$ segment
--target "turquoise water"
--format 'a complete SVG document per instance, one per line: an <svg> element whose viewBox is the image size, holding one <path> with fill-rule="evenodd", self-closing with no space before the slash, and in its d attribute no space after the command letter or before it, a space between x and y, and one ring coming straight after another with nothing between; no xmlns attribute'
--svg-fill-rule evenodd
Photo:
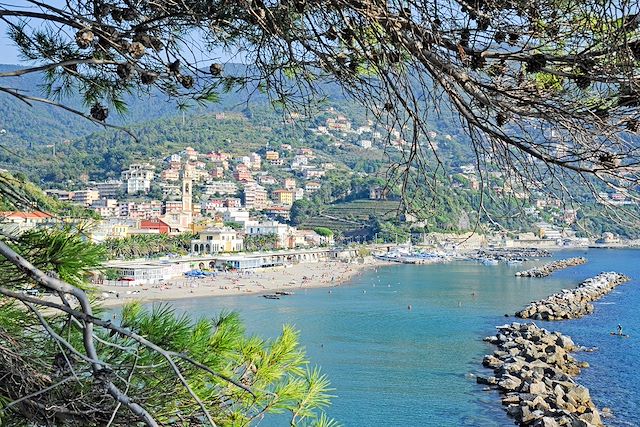
<svg viewBox="0 0 640 427"><path fill-rule="evenodd" d="M504 313L513 313L531 300L544 297L562 288L574 286L582 280L603 271L615 270L632 276L635 280L622 286L598 303L595 314L580 320L556 323L544 326L570 334L579 345L600 347L598 352L580 354L579 358L591 363L579 380L589 388L598 407L609 406L617 416L610 424L619 426L640 425L637 408L640 403L640 318L638 311L640 304L640 250L590 250L587 255L589 262L585 265L561 271L546 279L514 278L516 268L505 266L487 266L463 262L443 265L421 266L402 265L383 267L363 273L347 285L332 289L310 289L279 300L267 300L258 296L220 297L172 302L177 310L188 312L195 316L210 316L225 308L239 311L250 332L268 336L276 335L284 323L294 324L301 332L301 338L311 360L322 367L331 380L337 397L327 412L346 426L513 426L502 409L496 393L483 391L469 374L482 371L480 364L483 355L493 350L481 339L495 332L494 326L513 320L504 317ZM632 338L624 340L607 334L620 322ZM584 255L584 251L564 251L556 255L560 258ZM260 425L282 425L281 420L275 419Z"/></svg>

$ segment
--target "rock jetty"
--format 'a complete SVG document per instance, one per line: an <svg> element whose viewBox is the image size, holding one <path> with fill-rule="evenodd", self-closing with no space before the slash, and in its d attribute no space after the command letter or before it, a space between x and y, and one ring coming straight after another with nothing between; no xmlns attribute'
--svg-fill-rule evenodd
<svg viewBox="0 0 640 427"><path fill-rule="evenodd" d="M502 404L506 406L507 413L514 418L520 426L549 427L571 426L590 427L603 426L599 412L590 397L589 390L575 382L573 377L579 374L581 369L589 365L585 362L581 363L568 353L577 349L571 338L556 332L549 332L532 324L514 323L497 327L499 333L484 339L499 348L492 354L484 357L482 365L493 370L494 376L476 376L477 383L497 388L503 393Z"/></svg>
<svg viewBox="0 0 640 427"><path fill-rule="evenodd" d="M537 278L549 276L553 272L558 270L583 264L585 264L587 260L583 257L576 257L555 261L539 267L535 267L528 270L522 271L515 273L515 276L522 277L533 277Z"/></svg>
<svg viewBox="0 0 640 427"><path fill-rule="evenodd" d="M578 318L591 313L595 310L591 302L599 299L608 293L617 286L629 280L628 276L614 272L603 272L596 276L588 279L583 282L576 288L569 290L562 290L561 292L554 294L543 300L532 302L522 310L516 313L516 317L527 319L546 320L558 320Z"/></svg>
<svg viewBox="0 0 640 427"><path fill-rule="evenodd" d="M482 249L476 250L468 254L468 258L474 260L491 259L499 261L512 261L516 260L521 261L525 261L537 258L548 257L552 256L552 253L546 250L537 248L511 248L507 249L501 248L492 248L490 249Z"/></svg>

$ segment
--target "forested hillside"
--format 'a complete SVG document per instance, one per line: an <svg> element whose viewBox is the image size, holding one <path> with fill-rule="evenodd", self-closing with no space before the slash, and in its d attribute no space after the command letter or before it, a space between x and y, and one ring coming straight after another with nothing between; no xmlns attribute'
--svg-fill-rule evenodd
<svg viewBox="0 0 640 427"><path fill-rule="evenodd" d="M0 94L0 129L7 130L0 138L0 167L24 176L44 188L82 189L87 182L119 177L122 170L137 161L159 162L168 155L190 146L201 152L223 150L237 156L267 148L276 149L282 144L310 148L321 158L338 166L328 185L324 185L305 208L299 223L306 226L330 225L339 230L358 229L365 223L381 232L406 233L411 228L398 219L406 207L426 231L460 231L474 228L479 216L480 222L495 229L528 230L533 220L522 212L532 201L495 197L505 181L496 178L486 190L484 198L457 174L459 167L474 162L473 151L459 121L446 112L432 113L429 128L433 129L438 158L444 168L435 179L414 173L405 192L409 197L397 212L366 212L368 204L356 201L368 198L368 188L372 185L385 185L390 178L391 198L399 198L402 192L396 175L387 173L389 166L402 161L402 152L379 144L373 149L364 149L358 144L361 137L353 133L341 135L338 140L313 131L332 115L342 114L352 122L354 127L367 125L372 118L355 102L346 100L340 92L327 89L332 95L307 116L292 121L288 112L274 108L263 94L248 89L221 95L217 103L195 105L183 111L156 93L136 94L126 100L128 111L126 118L115 116L109 118L110 123L125 126L136 138L123 131L102 128L82 118L52 106L23 104L5 94ZM567 182L567 188L586 205L578 216L586 232L612 231L622 235L635 236L633 227L619 222L607 221L602 213L598 213L587 189ZM17 88L39 96L41 78L29 75L11 80ZM435 158L427 148L424 166L436 165ZM87 108L72 100L70 106L80 109ZM16 66L0 66L0 70L15 70ZM277 176L278 170L269 171ZM479 210L481 199L484 208ZM31 167L36 161L39 167Z"/></svg>

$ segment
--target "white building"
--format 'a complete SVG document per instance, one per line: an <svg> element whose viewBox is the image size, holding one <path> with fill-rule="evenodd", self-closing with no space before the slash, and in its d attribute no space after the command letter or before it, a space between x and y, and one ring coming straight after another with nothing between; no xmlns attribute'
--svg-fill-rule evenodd
<svg viewBox="0 0 640 427"><path fill-rule="evenodd" d="M26 212L18 211L9 211L5 212L0 212L0 229L6 233L11 234L19 234L25 231L44 225L53 221L53 217L46 213L39 211Z"/></svg>
<svg viewBox="0 0 640 427"><path fill-rule="evenodd" d="M151 180L141 177L132 177L127 180L127 194L133 194L141 192L145 193L149 191L151 184Z"/></svg>
<svg viewBox="0 0 640 427"><path fill-rule="evenodd" d="M282 224L276 221L267 221L263 222L257 221L247 221L244 225L246 234L251 236L275 234L278 238L278 247L290 247L289 241L294 229L286 224Z"/></svg>
<svg viewBox="0 0 640 427"><path fill-rule="evenodd" d="M249 221L249 212L245 210L233 209L226 208L223 214L223 220L226 222L235 222L244 224L244 223Z"/></svg>
<svg viewBox="0 0 640 427"><path fill-rule="evenodd" d="M261 165L262 159L260 155L254 152L250 154L249 159L250 157L250 168L254 170L259 170L261 169Z"/></svg>
<svg viewBox="0 0 640 427"><path fill-rule="evenodd" d="M100 198L115 198L118 194L123 188L123 183L119 180L106 180L108 181L100 182L96 183L96 188L99 193Z"/></svg>
<svg viewBox="0 0 640 427"><path fill-rule="evenodd" d="M258 209L256 210L264 209L269 204L267 191L261 186L255 183L246 183L244 190L244 204L247 209Z"/></svg>
<svg viewBox="0 0 640 427"><path fill-rule="evenodd" d="M235 182L227 181L216 181L218 182L213 182L204 186L204 193L210 196L217 194L224 195L233 195L237 193L239 188Z"/></svg>
<svg viewBox="0 0 640 427"><path fill-rule="evenodd" d="M191 252L199 254L208 254L226 252L238 252L243 250L243 240L234 229L227 227L222 227L220 228L211 228L204 231L199 234L198 238L191 241Z"/></svg>
<svg viewBox="0 0 640 427"><path fill-rule="evenodd" d="M292 170L303 169L309 164L309 160L307 156L303 155L296 155L293 159L291 163L291 168Z"/></svg>
<svg viewBox="0 0 640 427"><path fill-rule="evenodd" d="M154 178L154 172L155 168L153 165L145 164L132 164L129 169L122 172L121 175L122 180L127 182L127 193L145 192L149 191L152 182Z"/></svg>
<svg viewBox="0 0 640 427"><path fill-rule="evenodd" d="M189 270L189 263L177 264L177 263L149 262L127 261L111 261L105 265L109 269L115 270L120 275L119 280L113 282L105 281L107 285L133 286L138 285L147 285L161 283L177 276L179 276L184 272Z"/></svg>

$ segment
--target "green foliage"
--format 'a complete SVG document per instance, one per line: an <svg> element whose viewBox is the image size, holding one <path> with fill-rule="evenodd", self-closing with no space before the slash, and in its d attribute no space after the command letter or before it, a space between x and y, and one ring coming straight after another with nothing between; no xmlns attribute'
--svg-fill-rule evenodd
<svg viewBox="0 0 640 427"><path fill-rule="evenodd" d="M177 418L201 425L205 413L191 394L198 396L217 425L240 426L252 425L273 414L287 414L291 425L337 425L321 412L331 398L328 379L316 368L310 367L296 331L287 325L280 335L271 340L246 335L244 327L237 313L224 312L213 318L194 319L186 314L179 315L167 304L154 305L150 308L134 303L123 307L119 324L130 331L124 336L96 323L94 331L97 354L108 368L100 381L110 381L148 411L161 425L173 424ZM106 425L121 426L135 425L139 420L127 409L105 395L104 386L97 386L92 366L59 345L33 312L25 309L6 297L0 297L0 391L0 403L12 402L30 394L30 398L0 411L0 420L11 420L11 425L43 425L54 418L59 426L83 425L92 426ZM12 244L13 248L45 271L55 272L61 279L83 288L85 274L96 267L102 248L82 241L79 237L58 232L52 233L35 232L24 234ZM84 354L83 331L65 315L50 314L46 317L47 326L71 345L80 354ZM21 289L25 280L24 274L5 261L0 266L4 287ZM130 333L143 337L166 351L165 355L131 337ZM97 308L94 312L97 319L102 316ZM48 387L47 393L35 393ZM73 360L70 370L66 360Z"/></svg>
<svg viewBox="0 0 640 427"><path fill-rule="evenodd" d="M82 288L86 286L85 275L88 271L99 268L105 257L104 248L86 241L78 234L70 234L68 229L59 230L55 229L33 230L22 233L15 241L6 242L15 251L26 257L40 270L54 274L61 279L74 286ZM30 282L25 274L5 258L0 258L0 276L7 281L15 281L16 285L23 287Z"/></svg>
<svg viewBox="0 0 640 427"><path fill-rule="evenodd" d="M325 227L317 227L312 230L321 236L326 237L328 237L333 236L334 232L330 229Z"/></svg>
<svg viewBox="0 0 640 427"><path fill-rule="evenodd" d="M270 234L250 235L246 235L244 239L244 246L245 250L250 251L264 251L277 249L278 245L278 238L277 234L269 233Z"/></svg>
<svg viewBox="0 0 640 427"><path fill-rule="evenodd" d="M191 240L196 237L188 232L174 236L162 234L144 234L134 235L120 239L107 239L101 245L105 249L109 259L131 259L145 257L156 257L171 254L185 255L190 249Z"/></svg>
<svg viewBox="0 0 640 427"><path fill-rule="evenodd" d="M292 206L290 212L290 220L293 225L299 225L305 223L311 216L316 215L319 209L318 205L311 201L306 199L295 200Z"/></svg>
<svg viewBox="0 0 640 427"><path fill-rule="evenodd" d="M213 319L192 319L186 315L177 315L169 305L155 305L149 310L139 304L129 304L122 309L122 325L168 351L186 356L205 366L209 371L176 357L177 367L188 381L189 387L204 403L217 425L248 425L269 414L289 414L292 425L334 425L319 410L328 405L331 397L328 379L316 368L309 369L305 354L300 346L297 332L286 325L281 334L272 341L246 336L241 321L236 313L224 313ZM152 414L161 425L170 424L177 414L186 419L202 418L202 412L166 360L156 352L128 338L101 330L97 333L103 343L98 346L99 357L113 369L113 381L124 390L128 386L128 394ZM21 358L10 361L18 366L1 365L0 372L6 375L6 368L21 367L20 375L35 375L31 383L21 383L26 392L51 382L56 368L51 362L59 350L25 310L17 310L14 304L0 299L0 350L11 340L18 340L19 346L12 345L13 354ZM100 399L99 390L91 387L91 378L86 375L87 366L75 363L76 380L41 396L39 400L51 408L48 416L64 409L84 410ZM105 425L112 413L116 413L113 426L132 425L132 416L125 410L114 412L116 401L102 400L100 406L83 419L83 425ZM78 328L67 328L64 317L49 318L50 327L66 334L73 343L80 340ZM45 414L31 413L27 418L18 405L0 413L16 422ZM14 383L2 382L0 386L0 400L15 401L17 391ZM250 388L256 397L224 379L209 372L220 373ZM220 400L226 401L227 405L219 405ZM73 378L71 371L63 374Z"/></svg>
<svg viewBox="0 0 640 427"><path fill-rule="evenodd" d="M62 202L47 196L41 188L29 181L25 175L20 173L14 175L7 172L0 172L0 211L25 210L29 211L36 210L44 211L55 216L78 219L98 219L99 215L95 212L78 205L73 204L69 202Z"/></svg>
<svg viewBox="0 0 640 427"><path fill-rule="evenodd" d="M224 221L224 226L229 227L235 230L243 230L244 228L243 224L238 222L230 221L226 221L225 223Z"/></svg>

